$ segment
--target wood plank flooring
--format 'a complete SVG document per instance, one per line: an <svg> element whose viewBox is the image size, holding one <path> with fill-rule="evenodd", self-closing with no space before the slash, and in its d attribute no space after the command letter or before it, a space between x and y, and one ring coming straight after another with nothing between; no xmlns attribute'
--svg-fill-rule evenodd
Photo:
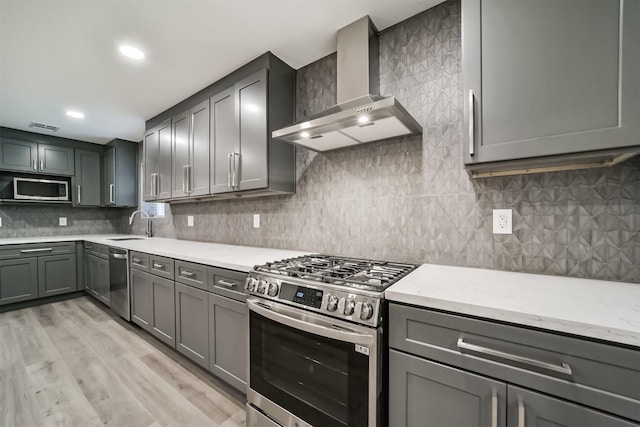
<svg viewBox="0 0 640 427"><path fill-rule="evenodd" d="M94 426L141 427L180 426L241 427L245 425L244 397L136 327L113 315L88 297L74 299L0 314L0 427Z"/></svg>

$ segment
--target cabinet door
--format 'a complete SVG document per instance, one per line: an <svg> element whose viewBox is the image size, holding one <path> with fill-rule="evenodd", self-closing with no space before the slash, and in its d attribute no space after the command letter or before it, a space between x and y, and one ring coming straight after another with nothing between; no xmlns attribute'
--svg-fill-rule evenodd
<svg viewBox="0 0 640 427"><path fill-rule="evenodd" d="M638 145L640 106L640 49L640 1L574 1L568 2L542 1L462 0L463 47L465 163L470 164L608 149ZM475 125L470 132L470 113ZM476 109L471 111L470 101Z"/></svg>
<svg viewBox="0 0 640 427"><path fill-rule="evenodd" d="M131 314L131 318L132 322L138 325L142 328L150 332L153 321L153 291L151 281L151 275L136 269L130 269Z"/></svg>
<svg viewBox="0 0 640 427"><path fill-rule="evenodd" d="M104 157L105 194L104 195L105 205L109 206L116 204L116 191L115 184L116 186L115 157L115 148L111 148L105 152Z"/></svg>
<svg viewBox="0 0 640 427"><path fill-rule="evenodd" d="M143 197L145 201L153 201L156 197L156 188L154 187L156 183L156 178L158 171L159 149L159 128L155 128L145 133L143 151L144 149L144 180Z"/></svg>
<svg viewBox="0 0 640 427"><path fill-rule="evenodd" d="M91 151L75 150L75 174L76 190L74 197L76 206L101 206L101 164L100 153Z"/></svg>
<svg viewBox="0 0 640 427"><path fill-rule="evenodd" d="M172 158L172 141L171 120L167 120L158 127L158 155L157 186L156 199L160 200L171 199Z"/></svg>
<svg viewBox="0 0 640 427"><path fill-rule="evenodd" d="M97 288L97 295L98 299L108 306L110 306L110 286L109 267L109 263L108 259L96 258Z"/></svg>
<svg viewBox="0 0 640 427"><path fill-rule="evenodd" d="M189 286L175 283L176 332L176 349L180 352L205 368L209 368L208 315L208 300L206 292Z"/></svg>
<svg viewBox="0 0 640 427"><path fill-rule="evenodd" d="M510 426L544 427L551 426L573 427L594 426L621 427L631 427L637 425L583 406L571 403L509 385L508 390L508 417Z"/></svg>
<svg viewBox="0 0 640 427"><path fill-rule="evenodd" d="M39 290L38 294L39 298L60 294L76 291L76 261L75 254L67 254L69 255L43 256L38 258L38 276Z"/></svg>
<svg viewBox="0 0 640 427"><path fill-rule="evenodd" d="M38 144L38 149L39 171L43 173L48 173L62 175L74 175L74 150L69 148L56 146L47 144Z"/></svg>
<svg viewBox="0 0 640 427"><path fill-rule="evenodd" d="M38 159L38 152L37 143L8 139L3 139L0 145L1 151L0 168L10 170L32 172L38 172L38 167L37 161Z"/></svg>
<svg viewBox="0 0 640 427"><path fill-rule="evenodd" d="M389 350L389 426L441 427L506 426L506 384L393 350Z"/></svg>
<svg viewBox="0 0 640 427"><path fill-rule="evenodd" d="M186 111L172 118L172 177L171 198L178 198L187 196L187 176L189 164L189 112Z"/></svg>
<svg viewBox="0 0 640 427"><path fill-rule="evenodd" d="M212 168L210 176L210 189L211 193L221 193L233 191L231 184L231 174L233 157L234 153L238 153L239 147L239 131L237 123L234 92L232 87L214 96L210 100L210 124L211 128L210 167Z"/></svg>
<svg viewBox="0 0 640 427"><path fill-rule="evenodd" d="M234 157L232 176L236 190L247 190L267 187L268 183L267 167L268 163L267 144L268 140L267 129L267 71L263 70L238 83L234 86L237 105L237 111L239 123L239 148L234 152L241 154Z"/></svg>
<svg viewBox="0 0 640 427"><path fill-rule="evenodd" d="M210 181L209 172L210 123L210 117L209 100L207 99L189 110L190 132L190 141L189 145L190 149L190 169L188 172L188 184L189 196L195 196L209 194L209 185Z"/></svg>
<svg viewBox="0 0 640 427"><path fill-rule="evenodd" d="M84 258L84 288L87 293L92 293L93 281L93 263L92 256L85 253Z"/></svg>
<svg viewBox="0 0 640 427"><path fill-rule="evenodd" d="M23 258L0 261L0 305L2 305L34 299L38 298L38 271L37 258Z"/></svg>
<svg viewBox="0 0 640 427"><path fill-rule="evenodd" d="M151 275L152 298L153 320L151 332L156 337L170 346L175 348L176 344L175 335L176 326L175 317L176 313L175 308L175 290L174 281L156 276Z"/></svg>
<svg viewBox="0 0 640 427"><path fill-rule="evenodd" d="M209 370L242 392L246 392L247 350L248 341L247 336L247 329L248 315L245 303L240 302L221 296L209 294Z"/></svg>

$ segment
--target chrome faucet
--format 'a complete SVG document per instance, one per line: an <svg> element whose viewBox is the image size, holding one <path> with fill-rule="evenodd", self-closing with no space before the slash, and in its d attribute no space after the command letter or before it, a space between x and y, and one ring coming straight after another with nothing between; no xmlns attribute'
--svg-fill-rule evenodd
<svg viewBox="0 0 640 427"><path fill-rule="evenodd" d="M133 220L136 213L140 213L141 218L146 217L147 223L145 234L146 238L152 237L152 233L151 220L148 214L142 210L137 210L133 212L129 218L129 225L132 225Z"/></svg>

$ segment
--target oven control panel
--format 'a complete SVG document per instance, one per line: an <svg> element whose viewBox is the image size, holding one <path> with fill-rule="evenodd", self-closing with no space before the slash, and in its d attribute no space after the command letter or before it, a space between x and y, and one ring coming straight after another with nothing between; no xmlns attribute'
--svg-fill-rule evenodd
<svg viewBox="0 0 640 427"><path fill-rule="evenodd" d="M257 276L247 278L245 288L248 293L257 296L278 301L335 317L373 326L377 326L379 322L381 299L352 292L347 288L343 290L333 289L326 289L321 286L296 283L285 279Z"/></svg>

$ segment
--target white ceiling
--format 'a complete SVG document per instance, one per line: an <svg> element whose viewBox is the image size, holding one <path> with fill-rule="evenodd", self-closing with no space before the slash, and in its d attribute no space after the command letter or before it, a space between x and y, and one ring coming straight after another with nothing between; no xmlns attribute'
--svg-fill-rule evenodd
<svg viewBox="0 0 640 427"><path fill-rule="evenodd" d="M31 121L59 126L60 130L53 135L104 144L115 137L135 141L141 140L145 121L170 107L268 50L296 69L335 51L336 30L368 14L380 31L439 3L443 0L72 0L0 0L0 126L33 131L27 127ZM123 43L136 45L145 52L146 58L138 63L119 54L118 46ZM68 109L79 110L87 116L82 120L65 117Z"/></svg>

